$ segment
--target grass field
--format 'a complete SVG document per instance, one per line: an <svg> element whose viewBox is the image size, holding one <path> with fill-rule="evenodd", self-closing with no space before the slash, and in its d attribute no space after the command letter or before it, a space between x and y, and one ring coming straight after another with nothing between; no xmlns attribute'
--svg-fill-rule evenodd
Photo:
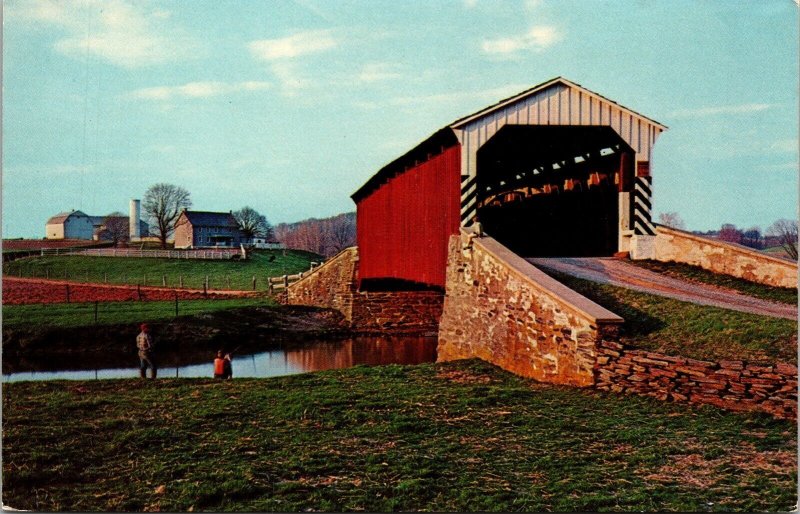
<svg viewBox="0 0 800 514"><path fill-rule="evenodd" d="M365 367L271 379L239 379L223 382L203 379L129 380L73 382L26 382L3 385L3 502L10 507L43 511L262 511L530 511L782 511L794 509L796 498L796 424L759 415L747 415L533 383L476 360L433 365Z"/></svg>
<svg viewBox="0 0 800 514"><path fill-rule="evenodd" d="M668 263L650 260L632 260L631 263L665 275L680 279L700 282L736 290L744 294L777 302L798 305L798 292L796 288L774 287L722 274L711 272L700 267L681 263L670 262Z"/></svg>
<svg viewBox="0 0 800 514"><path fill-rule="evenodd" d="M171 319L176 316L176 303L172 301L156 301L152 302L100 302L97 306L97 322L95 322L95 303L54 304L3 306L2 310L3 326L7 328L30 327L58 327L63 328L96 325L108 325L130 323L132 319L138 322L151 322ZM258 298L191 300L179 300L178 305L178 316L205 314L218 311L244 307L277 305L271 298Z"/></svg>
<svg viewBox="0 0 800 514"><path fill-rule="evenodd" d="M210 289L252 290L252 277L256 276L256 290L266 290L268 286L266 279L287 274L295 274L309 269L311 261L320 262L321 258L315 254L296 250L287 250L285 255L283 250L265 250L252 252L246 261L218 260L107 257L57 256L28 258L4 264L2 273L15 276L62 279L84 282L123 284L135 284L160 286L165 275L168 287L177 287L182 276L184 288L202 289L207 275Z"/></svg>
<svg viewBox="0 0 800 514"><path fill-rule="evenodd" d="M546 270L550 274L571 288L623 317L625 322L621 330L622 341L629 346L663 353L702 359L716 360L720 359L797 362L797 325L795 321L751 314L713 307L703 306L580 279Z"/></svg>

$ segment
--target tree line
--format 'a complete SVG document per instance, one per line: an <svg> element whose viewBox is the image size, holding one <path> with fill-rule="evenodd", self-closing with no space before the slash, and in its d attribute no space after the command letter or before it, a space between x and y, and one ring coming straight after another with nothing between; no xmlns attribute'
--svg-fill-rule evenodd
<svg viewBox="0 0 800 514"><path fill-rule="evenodd" d="M323 219L312 218L293 223L282 223L275 226L274 230L275 238L288 248L306 250L327 257L333 256L340 251L356 244L356 217L355 212L350 212Z"/></svg>

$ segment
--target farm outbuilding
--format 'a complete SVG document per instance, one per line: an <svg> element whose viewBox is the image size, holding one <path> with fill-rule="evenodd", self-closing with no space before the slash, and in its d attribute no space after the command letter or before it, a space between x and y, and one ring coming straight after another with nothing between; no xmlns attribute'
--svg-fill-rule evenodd
<svg viewBox="0 0 800 514"><path fill-rule="evenodd" d="M93 240L94 226L92 217L79 210L74 210L69 212L63 212L49 218L46 222L46 239L74 239Z"/></svg>
<svg viewBox="0 0 800 514"><path fill-rule="evenodd" d="M402 156L382 168L351 196L357 205L357 239L359 250L359 284L362 289L444 288L448 239L462 228L479 221L485 232L522 256L608 256L622 251L645 257L655 232L650 216L652 147L665 126L560 76L458 120L441 129Z"/></svg>

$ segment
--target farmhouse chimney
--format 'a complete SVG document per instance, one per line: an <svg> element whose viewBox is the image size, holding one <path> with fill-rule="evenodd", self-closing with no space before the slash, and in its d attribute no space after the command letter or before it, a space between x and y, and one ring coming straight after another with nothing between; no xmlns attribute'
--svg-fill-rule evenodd
<svg viewBox="0 0 800 514"><path fill-rule="evenodd" d="M139 240L141 235L140 230L140 200L136 199L130 199L130 212L129 225L130 241Z"/></svg>

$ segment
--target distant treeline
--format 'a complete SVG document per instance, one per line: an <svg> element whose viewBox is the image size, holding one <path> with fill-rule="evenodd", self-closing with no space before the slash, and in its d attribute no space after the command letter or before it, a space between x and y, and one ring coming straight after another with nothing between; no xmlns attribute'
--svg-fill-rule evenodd
<svg viewBox="0 0 800 514"><path fill-rule="evenodd" d="M329 257L348 247L356 245L356 212L349 212L322 219L312 218L293 223L282 223L275 226L274 231L275 239L285 244L287 248L310 251L324 256Z"/></svg>

